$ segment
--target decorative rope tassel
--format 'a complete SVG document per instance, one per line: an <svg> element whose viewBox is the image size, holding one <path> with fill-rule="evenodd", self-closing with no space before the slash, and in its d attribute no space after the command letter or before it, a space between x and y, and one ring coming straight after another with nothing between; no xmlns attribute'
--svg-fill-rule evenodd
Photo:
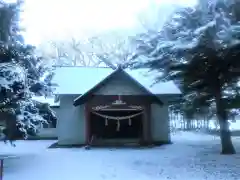
<svg viewBox="0 0 240 180"><path fill-rule="evenodd" d="M133 125L132 124L132 121L130 117L129 119L129 126Z"/></svg>
<svg viewBox="0 0 240 180"><path fill-rule="evenodd" d="M108 126L108 120L109 119L105 118L105 126Z"/></svg>
<svg viewBox="0 0 240 180"><path fill-rule="evenodd" d="M117 120L117 131L120 131L120 122L121 121Z"/></svg>

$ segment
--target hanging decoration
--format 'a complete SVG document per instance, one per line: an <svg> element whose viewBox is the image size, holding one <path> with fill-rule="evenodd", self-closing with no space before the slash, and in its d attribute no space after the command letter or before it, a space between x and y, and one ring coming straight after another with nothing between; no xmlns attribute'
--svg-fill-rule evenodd
<svg viewBox="0 0 240 180"><path fill-rule="evenodd" d="M105 126L108 126L108 120L115 120L117 121L117 125L116 130L119 131L120 129L120 121L128 119L128 123L130 127L132 124L132 118L136 117L137 116L142 114L144 109L143 107L139 106L132 105L128 106L126 106L127 104L127 103L123 101L121 95L118 95L118 96L117 100L116 100L109 105L102 105L94 107L92 107L92 113L101 117L105 119ZM109 109L118 108L118 110L122 110L124 109L119 109L120 105L125 105L128 110L137 110L138 112L134 114L126 116L111 116L105 115L100 113L100 111L103 111ZM140 111L142 112L139 112Z"/></svg>
<svg viewBox="0 0 240 180"><path fill-rule="evenodd" d="M143 107L141 106L129 105L131 106L127 106L130 108L136 110L143 110Z"/></svg>
<svg viewBox="0 0 240 180"><path fill-rule="evenodd" d="M92 111L92 113L99 116L109 120L123 120L136 117L137 116L141 114L143 114L143 110L142 112L138 112L138 113L126 116L110 116L99 113L98 112Z"/></svg>
<svg viewBox="0 0 240 180"><path fill-rule="evenodd" d="M121 120L125 120L128 119L129 125L130 126L132 125L132 121L131 118L133 118L143 113L143 111L132 115L124 116L120 116L122 117L118 116L119 117L105 115L102 114L94 111L91 112L101 117L105 118L105 126L108 126L108 121L109 119L113 120L117 120L117 125L116 130L119 131L120 129L120 122Z"/></svg>
<svg viewBox="0 0 240 180"><path fill-rule="evenodd" d="M108 126L108 120L109 119L105 118L105 126Z"/></svg>
<svg viewBox="0 0 240 180"><path fill-rule="evenodd" d="M116 100L111 103L112 104L106 105L100 105L93 107L92 108L93 111L101 111L110 110L108 109L113 110L113 109L120 110L135 110L140 111L145 109L141 106L133 105L127 105L127 102L126 102L122 100L122 96L120 95L118 95ZM124 106L123 109L119 109L120 106Z"/></svg>
<svg viewBox="0 0 240 180"><path fill-rule="evenodd" d="M129 122L128 120L129 124L130 127L132 124L131 118L129 118Z"/></svg>
<svg viewBox="0 0 240 180"><path fill-rule="evenodd" d="M110 108L112 106L106 105L102 106L102 105L94 107L91 108L95 111L101 111L99 110Z"/></svg>
<svg viewBox="0 0 240 180"><path fill-rule="evenodd" d="M121 95L118 95L118 99L111 104L114 105L125 105L127 103L123 101L122 102Z"/></svg>
<svg viewBox="0 0 240 180"><path fill-rule="evenodd" d="M115 130L120 131L120 122L121 121L117 120L117 129Z"/></svg>

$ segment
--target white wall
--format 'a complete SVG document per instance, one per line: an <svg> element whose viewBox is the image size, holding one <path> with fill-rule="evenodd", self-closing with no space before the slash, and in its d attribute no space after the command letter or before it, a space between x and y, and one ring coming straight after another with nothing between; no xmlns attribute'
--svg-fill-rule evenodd
<svg viewBox="0 0 240 180"><path fill-rule="evenodd" d="M57 129L55 128L41 128L38 133L37 136L37 137L44 138L56 138L57 136Z"/></svg>
<svg viewBox="0 0 240 180"><path fill-rule="evenodd" d="M75 95L64 95L60 96L60 111L58 111L57 115L58 121L57 125L58 143L61 145L84 144L85 142L85 125L84 112L84 108L85 107L81 106L74 107L73 104L74 99L78 96Z"/></svg>
<svg viewBox="0 0 240 180"><path fill-rule="evenodd" d="M167 142L171 140L170 135L169 117L168 112L168 106L161 106L157 104L152 104L151 107L151 123L152 135L153 141L165 141Z"/></svg>

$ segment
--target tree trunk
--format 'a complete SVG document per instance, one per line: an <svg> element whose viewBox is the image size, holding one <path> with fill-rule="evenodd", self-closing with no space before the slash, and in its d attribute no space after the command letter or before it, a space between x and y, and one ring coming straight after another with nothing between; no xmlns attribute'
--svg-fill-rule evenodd
<svg viewBox="0 0 240 180"><path fill-rule="evenodd" d="M218 119L220 127L220 135L222 150L222 154L235 154L236 152L232 142L231 135L231 133L229 129L229 123L227 117L227 113L225 107L225 105L222 99L221 91L220 91L215 94L215 95L217 114Z"/></svg>
<svg viewBox="0 0 240 180"><path fill-rule="evenodd" d="M235 154L236 152L231 139L231 133L229 129L229 122L226 120L219 120L220 128L220 134L222 149L222 154Z"/></svg>
<svg viewBox="0 0 240 180"><path fill-rule="evenodd" d="M187 131L191 130L191 120L186 118L185 121L186 119L186 130L189 130Z"/></svg>

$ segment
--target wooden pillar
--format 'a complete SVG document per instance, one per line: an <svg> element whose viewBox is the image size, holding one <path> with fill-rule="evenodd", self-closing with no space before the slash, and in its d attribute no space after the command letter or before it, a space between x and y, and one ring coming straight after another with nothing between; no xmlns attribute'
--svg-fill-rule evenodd
<svg viewBox="0 0 240 180"><path fill-rule="evenodd" d="M88 104L85 104L85 108L84 106L85 110L85 143L88 144L89 144L91 136L90 138L91 135L90 132L90 122L91 124L90 119L90 112Z"/></svg>
<svg viewBox="0 0 240 180"><path fill-rule="evenodd" d="M149 103L146 108L146 113L147 127L147 140L148 144L151 144L152 142L152 135L151 120L151 106Z"/></svg>
<svg viewBox="0 0 240 180"><path fill-rule="evenodd" d="M151 126L150 122L151 124L150 113L150 108L149 106L145 106L143 116L143 138L141 143L145 145L151 144Z"/></svg>

